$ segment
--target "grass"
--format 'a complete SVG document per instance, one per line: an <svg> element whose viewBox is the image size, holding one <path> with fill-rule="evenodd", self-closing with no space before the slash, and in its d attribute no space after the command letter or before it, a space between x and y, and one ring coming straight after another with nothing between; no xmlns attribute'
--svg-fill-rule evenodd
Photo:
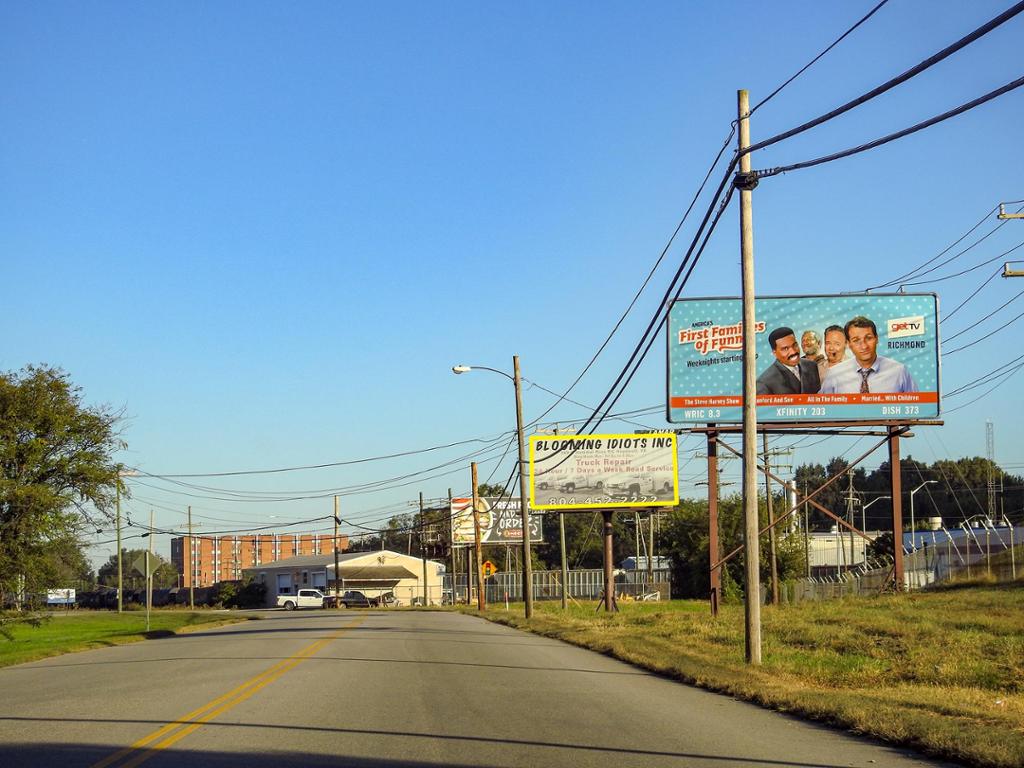
<svg viewBox="0 0 1024 768"><path fill-rule="evenodd" d="M507 612L495 605L484 615L488 619L599 651L685 682L910 747L931 755L972 765L1014 768L1024 765L1024 582L1009 585L961 584L946 589L902 595L845 599L762 609L763 663L759 668L744 664L743 606L723 606L717 621L711 618L705 602L623 603L619 614L596 613L594 603L562 610L557 603L537 603L530 623L522 617L522 604Z"/></svg>
<svg viewBox="0 0 1024 768"><path fill-rule="evenodd" d="M35 627L23 623L8 627L13 639L9 640L0 635L0 667L32 661L65 653L134 642L188 632L243 620L237 616L209 612L155 611L151 615L150 632L146 632L145 612L141 611L129 611L121 614L103 611L75 611L56 615Z"/></svg>

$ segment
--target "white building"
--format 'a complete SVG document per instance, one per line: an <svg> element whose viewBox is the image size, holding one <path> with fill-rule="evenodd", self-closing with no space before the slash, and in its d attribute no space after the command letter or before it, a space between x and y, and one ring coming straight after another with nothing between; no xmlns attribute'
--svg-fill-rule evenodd
<svg viewBox="0 0 1024 768"><path fill-rule="evenodd" d="M338 587L340 592L356 590L371 598L391 592L402 606L424 601L424 560L397 552L384 550L370 552L340 553L338 559L340 581ZM265 605L275 606L279 595L295 595L298 589L312 587L333 593L335 586L335 559L333 554L300 556L272 562L243 570L243 577L266 585ZM442 575L446 569L442 563L426 560L426 591L428 604L440 604L442 597Z"/></svg>

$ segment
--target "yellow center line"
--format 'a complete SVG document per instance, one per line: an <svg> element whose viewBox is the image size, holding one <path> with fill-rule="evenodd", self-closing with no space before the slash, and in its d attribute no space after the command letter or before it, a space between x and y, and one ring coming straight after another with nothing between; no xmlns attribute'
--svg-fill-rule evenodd
<svg viewBox="0 0 1024 768"><path fill-rule="evenodd" d="M119 768L134 768L155 754L180 740L214 718L241 703L313 655L328 643L363 623L365 617L360 617L348 625L313 643L224 694L140 739L129 746L94 764L89 768L106 768L125 758L131 758L120 764Z"/></svg>

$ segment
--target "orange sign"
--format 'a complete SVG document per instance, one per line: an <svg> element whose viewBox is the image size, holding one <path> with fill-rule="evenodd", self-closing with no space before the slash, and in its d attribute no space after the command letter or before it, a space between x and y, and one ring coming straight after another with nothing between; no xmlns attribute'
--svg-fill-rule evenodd
<svg viewBox="0 0 1024 768"><path fill-rule="evenodd" d="M491 576L497 572L497 567L491 561L487 560L482 565L482 570L485 577Z"/></svg>

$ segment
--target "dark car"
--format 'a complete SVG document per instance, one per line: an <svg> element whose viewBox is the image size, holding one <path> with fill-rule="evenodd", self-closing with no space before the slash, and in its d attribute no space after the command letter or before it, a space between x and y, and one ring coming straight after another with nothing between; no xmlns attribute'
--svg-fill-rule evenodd
<svg viewBox="0 0 1024 768"><path fill-rule="evenodd" d="M346 608L357 607L375 607L379 606L379 598L371 598L366 596L363 592L357 591L346 591L341 595L339 603Z"/></svg>

